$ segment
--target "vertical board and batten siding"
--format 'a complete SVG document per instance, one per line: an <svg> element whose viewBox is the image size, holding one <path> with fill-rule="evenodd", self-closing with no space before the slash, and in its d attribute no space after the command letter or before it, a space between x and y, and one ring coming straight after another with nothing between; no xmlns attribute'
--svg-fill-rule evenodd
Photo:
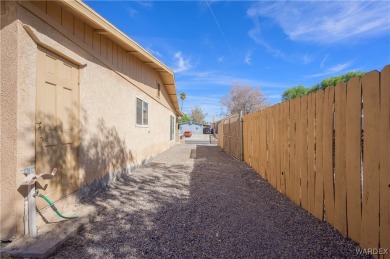
<svg viewBox="0 0 390 259"><path fill-rule="evenodd" d="M375 71L365 74L362 78L356 77L345 83L339 83L334 87L330 87L305 96L281 103L254 113L243 115L243 143L244 161L251 166L277 190L321 220L325 220L345 235L356 241L364 248L390 248L390 73L390 66L386 66L381 73ZM227 129L232 121L226 120L224 125ZM389 255L380 255L379 258L390 258ZM224 140L230 136L224 131Z"/></svg>
<svg viewBox="0 0 390 259"><path fill-rule="evenodd" d="M63 8L54 1L33 1L32 3L35 8L44 13L41 17L51 25L63 32L65 36L84 49L87 50L99 60L113 70L117 72L127 80L157 101L167 107L171 107L171 105L168 94L164 88L161 89L165 98L159 98L157 83L163 85L161 78L156 70L145 63L135 56L137 53L133 51L127 51L124 47L107 37L104 31L98 28L94 28L74 15L64 8ZM29 3L23 4L29 6Z"/></svg>

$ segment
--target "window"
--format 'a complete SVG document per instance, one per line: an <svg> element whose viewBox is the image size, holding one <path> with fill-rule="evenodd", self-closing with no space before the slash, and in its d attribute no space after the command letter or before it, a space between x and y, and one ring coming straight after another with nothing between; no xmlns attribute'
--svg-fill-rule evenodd
<svg viewBox="0 0 390 259"><path fill-rule="evenodd" d="M170 116L170 139L171 141L174 140L174 127L175 129L174 125L175 121L173 116Z"/></svg>
<svg viewBox="0 0 390 259"><path fill-rule="evenodd" d="M148 124L148 103L138 98L136 100L136 124L139 125L147 126Z"/></svg>

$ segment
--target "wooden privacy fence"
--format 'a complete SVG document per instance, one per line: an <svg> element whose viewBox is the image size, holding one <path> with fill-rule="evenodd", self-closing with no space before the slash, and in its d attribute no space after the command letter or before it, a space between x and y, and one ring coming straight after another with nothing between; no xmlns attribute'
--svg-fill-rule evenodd
<svg viewBox="0 0 390 259"><path fill-rule="evenodd" d="M237 114L224 119L218 124L218 145L226 152L232 156L237 159L242 160L242 130L241 118L242 118L241 114Z"/></svg>
<svg viewBox="0 0 390 259"><path fill-rule="evenodd" d="M364 248L390 248L390 66L386 66L381 73L375 71L365 74L362 78L354 77L346 84L341 82L335 86L252 113L243 117L243 147L244 161L253 167L262 177L266 179L279 191L285 194L293 201L321 220L325 220L341 232L357 242ZM382 258L390 258L388 254Z"/></svg>

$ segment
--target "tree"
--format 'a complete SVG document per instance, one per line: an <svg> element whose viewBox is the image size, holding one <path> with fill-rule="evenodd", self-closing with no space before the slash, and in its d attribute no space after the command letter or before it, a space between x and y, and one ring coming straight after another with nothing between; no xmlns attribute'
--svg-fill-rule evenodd
<svg viewBox="0 0 390 259"><path fill-rule="evenodd" d="M315 92L321 89L323 90L330 86L336 86L337 83L342 82L347 82L353 77L362 76L366 73L364 72L348 72L348 73L341 75L328 78L324 79L319 83L318 83L311 87L307 88L306 87L301 85L292 87L284 91L282 95L282 101L284 101L303 96L303 95Z"/></svg>
<svg viewBox="0 0 390 259"><path fill-rule="evenodd" d="M309 89L304 86L300 85L299 86L295 86L288 89L283 92L282 97L282 101L284 101L296 98L296 97L300 97L308 93Z"/></svg>
<svg viewBox="0 0 390 259"><path fill-rule="evenodd" d="M186 114L182 115L184 116L179 117L179 123L190 122L191 120L191 118Z"/></svg>
<svg viewBox="0 0 390 259"><path fill-rule="evenodd" d="M227 108L228 114L238 114L241 110L245 114L256 111L267 106L267 99L265 95L258 88L254 88L249 86L243 86L236 82L230 89L229 94L225 95L221 100L222 105Z"/></svg>
<svg viewBox="0 0 390 259"><path fill-rule="evenodd" d="M207 113L204 113L202 109L198 106L196 106L191 110L190 117L192 120L192 121L204 124L205 122L205 118L207 115Z"/></svg>
<svg viewBox="0 0 390 259"><path fill-rule="evenodd" d="M186 95L183 91L180 95L181 103L182 101L181 106L181 110L183 110L183 102L186 98Z"/></svg>
<svg viewBox="0 0 390 259"><path fill-rule="evenodd" d="M366 73L362 72L348 72L348 73L341 75L328 78L325 79L321 81L321 82L318 86L319 88L324 90L326 88L330 86L337 86L335 85L339 82L347 82L353 77L362 76Z"/></svg>

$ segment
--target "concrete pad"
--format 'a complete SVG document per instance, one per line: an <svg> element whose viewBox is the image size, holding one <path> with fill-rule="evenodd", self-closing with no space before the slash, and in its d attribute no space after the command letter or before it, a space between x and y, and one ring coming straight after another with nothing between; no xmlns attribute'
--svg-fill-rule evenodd
<svg viewBox="0 0 390 259"><path fill-rule="evenodd" d="M77 234L90 219L97 215L96 209L92 207L86 207L77 213L80 218L73 220L66 220L53 224L49 224L39 229L38 230L38 238L23 237L16 240L0 250L0 257L4 257L11 256L9 257L36 258L47 258L66 242L69 238ZM70 212L65 215L72 215Z"/></svg>
<svg viewBox="0 0 390 259"><path fill-rule="evenodd" d="M188 144L216 144L216 140L213 135L209 134L194 134L190 137L185 138L185 143Z"/></svg>

